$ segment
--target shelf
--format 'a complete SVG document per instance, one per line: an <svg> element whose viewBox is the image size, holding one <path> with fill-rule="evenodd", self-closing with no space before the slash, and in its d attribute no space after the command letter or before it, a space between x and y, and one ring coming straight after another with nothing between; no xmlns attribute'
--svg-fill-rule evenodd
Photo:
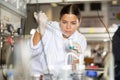
<svg viewBox="0 0 120 80"><path fill-rule="evenodd" d="M86 70L93 70L100 71L104 71L104 68L86 68Z"/></svg>
<svg viewBox="0 0 120 80"><path fill-rule="evenodd" d="M117 28L114 27L108 28L109 34L107 33L105 28L104 27L100 28L90 27L92 28L82 28L82 26L79 30L87 39L88 41L92 41L90 40L95 41L106 41L104 40L109 41L110 39L111 37L111 40ZM110 38L109 37L110 34Z"/></svg>

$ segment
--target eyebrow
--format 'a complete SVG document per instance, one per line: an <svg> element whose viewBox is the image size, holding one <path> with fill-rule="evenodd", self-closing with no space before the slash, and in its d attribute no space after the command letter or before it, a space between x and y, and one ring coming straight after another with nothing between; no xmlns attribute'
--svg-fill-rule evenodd
<svg viewBox="0 0 120 80"><path fill-rule="evenodd" d="M67 20L62 19L62 21L66 21L69 22ZM78 22L76 20L74 21L70 21L73 22Z"/></svg>

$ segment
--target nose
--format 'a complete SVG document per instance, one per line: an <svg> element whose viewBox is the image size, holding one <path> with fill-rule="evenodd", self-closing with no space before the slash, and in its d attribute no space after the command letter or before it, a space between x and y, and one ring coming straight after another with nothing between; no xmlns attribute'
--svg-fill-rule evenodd
<svg viewBox="0 0 120 80"><path fill-rule="evenodd" d="M70 29L71 28L71 24L69 22L66 27L68 28L66 29Z"/></svg>

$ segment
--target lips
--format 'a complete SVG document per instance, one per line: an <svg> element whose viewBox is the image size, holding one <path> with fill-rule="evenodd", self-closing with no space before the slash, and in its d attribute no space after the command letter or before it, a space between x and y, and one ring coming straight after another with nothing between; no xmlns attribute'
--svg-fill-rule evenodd
<svg viewBox="0 0 120 80"><path fill-rule="evenodd" d="M65 31L66 34L72 34L72 32L70 31Z"/></svg>

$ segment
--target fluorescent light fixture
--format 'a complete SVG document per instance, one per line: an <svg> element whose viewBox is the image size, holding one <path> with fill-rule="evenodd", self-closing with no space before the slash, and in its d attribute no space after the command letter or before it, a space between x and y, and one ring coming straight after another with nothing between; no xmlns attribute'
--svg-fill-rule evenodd
<svg viewBox="0 0 120 80"><path fill-rule="evenodd" d="M117 5L118 1L117 0L113 0L112 3L113 5Z"/></svg>
<svg viewBox="0 0 120 80"><path fill-rule="evenodd" d="M107 39L102 40L105 42L110 41Z"/></svg>
<svg viewBox="0 0 120 80"><path fill-rule="evenodd" d="M51 3L52 6L55 7L58 5L55 3Z"/></svg>
<svg viewBox="0 0 120 80"><path fill-rule="evenodd" d="M84 1L82 2L89 1L113 1L111 0L64 0L64 2L73 2L80 1L78 2Z"/></svg>
<svg viewBox="0 0 120 80"><path fill-rule="evenodd" d="M62 0L31 0L27 3L57 3L62 2Z"/></svg>

